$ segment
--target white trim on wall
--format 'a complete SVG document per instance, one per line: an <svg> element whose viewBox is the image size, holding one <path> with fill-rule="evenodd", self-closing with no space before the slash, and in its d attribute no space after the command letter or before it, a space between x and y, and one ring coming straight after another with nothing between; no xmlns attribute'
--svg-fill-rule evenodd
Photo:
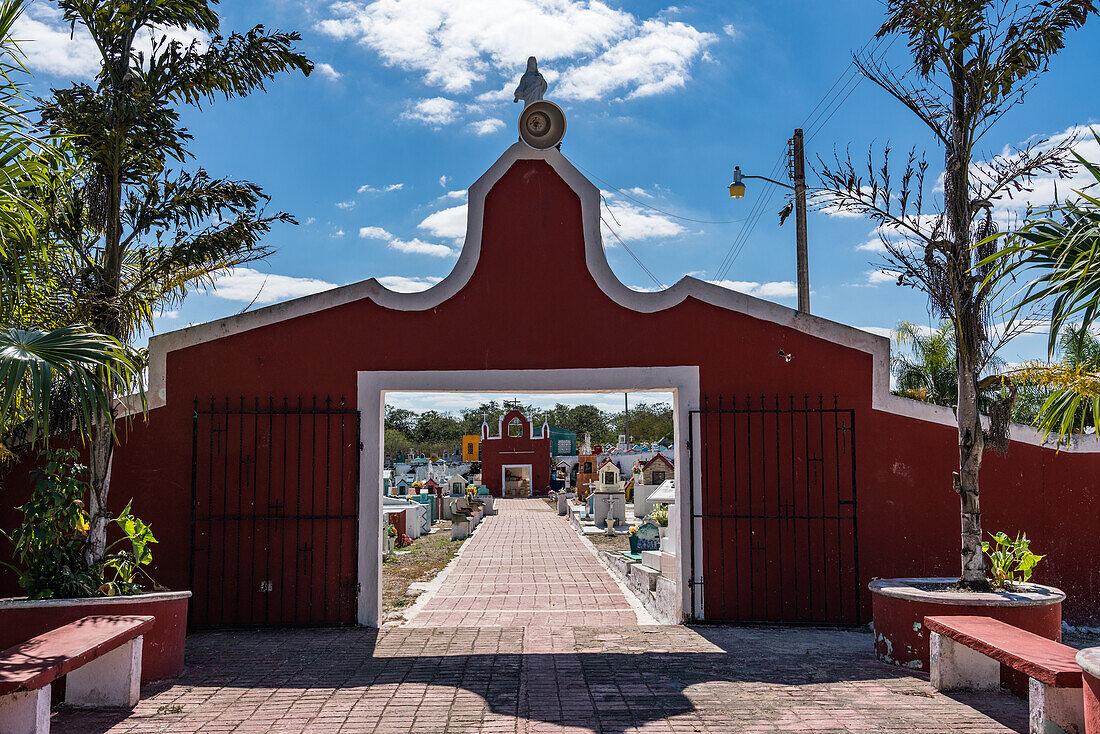
<svg viewBox="0 0 1100 734"><path fill-rule="evenodd" d="M440 282L423 292L401 293L387 289L374 278L267 307L152 337L149 344L149 371L148 408L160 407L167 402L166 353L364 299L394 310L420 311L434 308L459 292L471 278L480 255L485 198L491 188L519 160L544 160L577 194L581 202L586 261L590 274L604 293L618 304L638 312L651 313L667 309L690 297L721 308L794 329L821 339L867 353L872 357L872 408L946 426L957 425L952 409L890 394L890 344L887 338L686 276L664 291L638 292L624 286L613 273L604 254L600 225L600 191L556 149L536 150L517 141L468 190L468 217L465 243L453 270ZM1010 431L1012 441L1039 446L1047 445L1032 427L1013 424ZM1089 438L1060 449L1067 452L1100 452L1100 438ZM126 413L140 412L131 399Z"/></svg>
<svg viewBox="0 0 1100 734"><path fill-rule="evenodd" d="M358 546L359 593L357 614L360 625L379 626L381 619L381 562L382 550L381 511L385 395L386 391L572 393L671 392L673 396L674 441L677 502L681 528L687 528L690 521L689 504L681 493L687 486L686 475L679 474L689 462L685 431L690 410L698 410L700 405L699 370L697 366L569 369L414 371L361 371L357 373L358 407L362 414L360 437L364 447L360 455ZM689 585L684 582L689 572L689 551L701 558L700 534L681 533L678 557L680 571L677 581L682 610L690 607ZM701 615L701 594L696 594L696 617ZM690 537L696 537L695 549L685 548ZM701 580L702 564L696 563L696 581Z"/></svg>

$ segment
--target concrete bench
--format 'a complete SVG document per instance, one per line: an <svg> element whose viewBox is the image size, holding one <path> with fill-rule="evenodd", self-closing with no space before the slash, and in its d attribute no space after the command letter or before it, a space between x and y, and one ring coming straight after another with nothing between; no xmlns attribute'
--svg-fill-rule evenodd
<svg viewBox="0 0 1100 734"><path fill-rule="evenodd" d="M924 625L930 632L930 665L931 683L937 690L997 690L1000 686L1000 668L1002 664L1029 676L1029 731L1035 734L1056 731L1071 734L1084 731L1084 714L1081 670L1074 659L1078 650L992 618L981 616L936 616L925 618Z"/></svg>
<svg viewBox="0 0 1100 734"><path fill-rule="evenodd" d="M65 701L70 705L133 708L139 700L141 669L142 635L153 627L153 616L88 616L0 652L0 731L13 734L48 734L50 726L51 683L65 675Z"/></svg>
<svg viewBox="0 0 1100 734"><path fill-rule="evenodd" d="M458 500L451 500L448 508L452 523L451 534L451 540L463 540L467 538L472 531L473 525L472 516L465 510L460 509Z"/></svg>

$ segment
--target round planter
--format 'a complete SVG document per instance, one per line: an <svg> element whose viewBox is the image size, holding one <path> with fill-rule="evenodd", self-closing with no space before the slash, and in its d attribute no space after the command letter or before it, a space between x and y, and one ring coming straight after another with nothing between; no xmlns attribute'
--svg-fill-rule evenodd
<svg viewBox="0 0 1100 734"><path fill-rule="evenodd" d="M156 617L153 627L143 638L142 651L142 683L176 677L182 672L187 624L188 600L191 596L191 591L149 593L132 596L65 599L29 600L25 598L12 598L0 599L0 649L5 649L56 628L90 615L144 615Z"/></svg>
<svg viewBox="0 0 1100 734"><path fill-rule="evenodd" d="M1085 734L1100 734L1100 646L1079 651L1076 657L1076 662L1081 666L1083 673L1083 687L1085 722Z"/></svg>
<svg viewBox="0 0 1100 734"><path fill-rule="evenodd" d="M955 583L956 578L909 578L877 579L871 582L875 655L885 663L925 671L929 669L929 633L923 624L924 616L949 615L987 616L1057 641L1061 640L1061 604L1066 595L1056 588L1027 583L1020 590L985 593L963 592L950 589L930 590L921 586ZM1027 678L1002 666L1002 682L1019 695L1027 696Z"/></svg>

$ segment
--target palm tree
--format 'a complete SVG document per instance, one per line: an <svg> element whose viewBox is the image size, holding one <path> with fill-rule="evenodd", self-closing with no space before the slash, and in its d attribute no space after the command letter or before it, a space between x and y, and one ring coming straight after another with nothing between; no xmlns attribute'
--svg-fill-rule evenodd
<svg viewBox="0 0 1100 734"><path fill-rule="evenodd" d="M44 211L39 202L42 193L58 185L57 148L40 140L23 112L19 78L26 73L11 29L23 10L25 0L0 0L0 459L10 456L10 445L48 438L53 419L70 416L81 429L91 429L94 415L109 407L112 389L118 384L131 385L141 370L118 341L77 326L57 324L58 309L45 307L52 302L50 284L41 279L41 268L54 252L43 236ZM58 409L57 395L64 395L74 411Z"/></svg>
<svg viewBox="0 0 1100 734"><path fill-rule="evenodd" d="M1006 260L1002 281L1011 285L1020 274L1033 273L1032 279L1023 289L1024 295L1013 317L1026 307L1045 304L1050 310L1048 358L1059 345L1063 353L1061 361L1053 365L1031 363L1021 370L1020 378L1050 391L1039 410L1035 423L1046 436L1053 433L1062 441L1095 425L1095 419L1100 413L1100 361L1095 339L1089 330L1100 310L1100 164L1088 161L1074 151L1076 160L1095 180L1075 193L1078 198L1061 205L1054 205L1042 211L1009 237L1010 246L986 260ZM1100 135L1092 133L1099 143Z"/></svg>
<svg viewBox="0 0 1100 734"><path fill-rule="evenodd" d="M899 350L907 349L911 354L900 354L892 358L892 369L896 382L896 394L939 405L952 406L956 404L958 392L954 332L950 322L944 322L936 329L925 332L914 324L900 321L892 336Z"/></svg>
<svg viewBox="0 0 1100 734"><path fill-rule="evenodd" d="M210 282L218 272L268 255L260 240L276 222L294 223L289 214L265 214L267 198L255 183L212 176L200 167L188 171L190 134L180 125L177 107L245 96L285 71L311 72L313 64L293 48L300 36L256 27L244 33L221 34L216 0L56 0L65 21L87 30L100 55L100 70L94 86L82 83L55 90L40 108L51 133L70 141L74 171L66 195L58 198L49 221L49 233L67 256L53 265L60 286L74 306L75 317L126 346L157 311L180 301L195 283ZM89 565L101 565L106 543L111 458L114 448L114 403L97 413L90 454L91 524L85 556ZM208 33L210 42L185 44L157 34L172 29Z"/></svg>
<svg viewBox="0 0 1100 734"><path fill-rule="evenodd" d="M1085 324L1063 326L1059 340L1059 362L1052 363L1029 362L1012 374L1013 379L1027 385L1035 395L1036 408L1031 420L1043 432L1044 438L1054 433L1062 443L1074 435L1097 429L1097 418L1100 414L1100 342Z"/></svg>

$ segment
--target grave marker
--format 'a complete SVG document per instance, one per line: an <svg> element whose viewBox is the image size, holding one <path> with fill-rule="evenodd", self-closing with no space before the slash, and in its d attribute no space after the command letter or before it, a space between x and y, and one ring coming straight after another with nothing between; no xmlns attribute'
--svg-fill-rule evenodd
<svg viewBox="0 0 1100 734"><path fill-rule="evenodd" d="M638 552L645 551L656 551L660 550L660 532L658 526L651 522L646 522L639 527L636 533L637 545Z"/></svg>

